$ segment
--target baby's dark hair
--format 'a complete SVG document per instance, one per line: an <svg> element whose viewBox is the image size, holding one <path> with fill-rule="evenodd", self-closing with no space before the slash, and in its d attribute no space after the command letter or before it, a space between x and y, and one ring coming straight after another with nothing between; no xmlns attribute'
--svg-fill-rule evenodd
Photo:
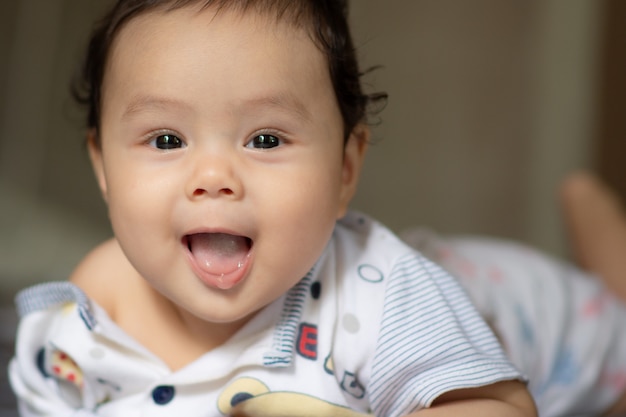
<svg viewBox="0 0 626 417"><path fill-rule="evenodd" d="M358 123L367 122L367 108L371 103L386 100L386 93L364 94L361 84L362 74L359 69L356 53L350 33L347 16L348 10L347 0L118 0L111 10L94 28L80 74L72 83L72 93L76 100L87 108L87 127L94 129L98 138L100 129L102 86L108 56L114 39L126 22L143 13L157 9L172 10L192 4L202 4L202 7L215 7L219 10L254 11L272 16L277 19L306 29L314 42L327 58L330 75L344 125L344 134L346 139Z"/></svg>

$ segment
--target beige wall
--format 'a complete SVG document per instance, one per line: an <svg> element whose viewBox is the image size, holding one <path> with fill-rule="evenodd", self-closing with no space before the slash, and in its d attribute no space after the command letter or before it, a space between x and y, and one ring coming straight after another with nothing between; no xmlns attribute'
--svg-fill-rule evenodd
<svg viewBox="0 0 626 417"><path fill-rule="evenodd" d="M381 116L383 123L376 131L377 146L372 147L361 190L354 205L364 208L397 229L413 224L427 224L441 231L459 233L485 233L521 239L556 253L564 253L560 224L556 212L554 189L566 171L588 164L587 148L593 119L593 103L597 34L601 3L582 0L543 0L527 1L477 0L466 2L451 0L389 1L358 0L354 15L354 28L366 63L385 65L373 76L376 87L386 89L390 95L389 105Z"/></svg>
<svg viewBox="0 0 626 417"><path fill-rule="evenodd" d="M380 117L382 124L374 129L374 141L354 207L376 216L397 230L413 225L426 225L443 232L492 234L523 240L560 255L565 253L554 197L554 187L567 170L588 164L588 140L593 121L593 103L597 31L602 2L582 0L475 0L468 2L453 0L353 0L352 20L357 45L365 67L378 64L385 66L366 78L373 90L386 90L391 99ZM6 58L0 72L0 298L33 281L65 278L77 260L96 242L108 235L106 216L87 163L82 144L82 122L67 93L67 85L94 16L98 14L107 1L63 0L6 0L0 3L0 53Z"/></svg>

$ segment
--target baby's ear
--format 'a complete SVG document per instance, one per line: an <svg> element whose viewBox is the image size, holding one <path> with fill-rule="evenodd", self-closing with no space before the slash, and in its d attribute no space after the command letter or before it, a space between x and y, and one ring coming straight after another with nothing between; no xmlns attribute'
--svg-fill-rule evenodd
<svg viewBox="0 0 626 417"><path fill-rule="evenodd" d="M101 145L98 136L98 134L95 128L90 128L87 134L87 144L89 155L96 179L102 195L106 203L107 200L107 190L106 179L104 173Z"/></svg>
<svg viewBox="0 0 626 417"><path fill-rule="evenodd" d="M342 173L342 189L340 199L340 211L337 218L342 217L347 210L348 206L356 191L361 172L362 167L369 143L370 135L370 130L368 126L362 123L356 126L351 133L345 145L343 166Z"/></svg>

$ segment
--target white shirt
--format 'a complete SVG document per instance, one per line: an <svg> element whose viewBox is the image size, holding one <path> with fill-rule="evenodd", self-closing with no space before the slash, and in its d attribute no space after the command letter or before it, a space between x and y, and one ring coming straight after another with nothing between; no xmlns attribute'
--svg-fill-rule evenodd
<svg viewBox="0 0 626 417"><path fill-rule="evenodd" d="M18 397L22 416L226 416L233 405L241 402L249 410L261 410L271 416L273 407L296 417L303 409L313 414L347 416L370 413L380 416L400 416L430 405L443 392L522 377L507 359L487 325L483 322L458 283L443 270L400 241L387 229L363 215L352 213L339 222L323 255L307 275L284 296L265 308L227 342L174 373L162 361L121 330L98 305L71 283L47 283L27 289L17 297L21 318L15 357L10 366L10 382Z"/></svg>

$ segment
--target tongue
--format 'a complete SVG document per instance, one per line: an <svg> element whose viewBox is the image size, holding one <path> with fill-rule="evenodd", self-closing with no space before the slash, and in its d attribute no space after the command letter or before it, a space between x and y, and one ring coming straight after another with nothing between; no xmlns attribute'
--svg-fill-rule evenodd
<svg viewBox="0 0 626 417"><path fill-rule="evenodd" d="M208 273L216 275L222 275L227 274L236 270L242 265L249 251L249 240L245 237L219 233L213 233L209 234L194 234L189 237L189 241L190 249L201 268Z"/></svg>

